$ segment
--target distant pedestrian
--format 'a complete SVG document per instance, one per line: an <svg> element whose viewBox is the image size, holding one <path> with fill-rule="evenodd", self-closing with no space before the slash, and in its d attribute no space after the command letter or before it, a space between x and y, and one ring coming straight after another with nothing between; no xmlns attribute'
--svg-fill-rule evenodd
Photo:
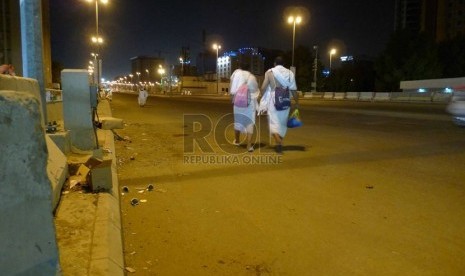
<svg viewBox="0 0 465 276"><path fill-rule="evenodd" d="M256 112L258 105L257 99L259 94L258 84L255 76L248 71L250 66L243 62L232 74L230 80L230 93L233 98L233 103L235 139L233 143L236 145L240 145L240 134L245 132L247 145L246 146L248 152L253 152L254 150L252 143L252 136L254 131Z"/></svg>
<svg viewBox="0 0 465 276"><path fill-rule="evenodd" d="M283 57L276 57L274 64L275 66L267 71L261 88L261 93L264 97L261 97L259 112L266 112L268 116L269 127L270 135L274 138L276 145L275 149L277 153L282 154L282 143L287 131L287 122L291 103L290 94L292 94L295 101L295 108L298 108L298 100L297 87L294 74L292 71L283 66Z"/></svg>
<svg viewBox="0 0 465 276"><path fill-rule="evenodd" d="M13 76L17 75L15 73L15 69L13 65L11 64L2 64L4 65L0 65L0 74L5 74Z"/></svg>
<svg viewBox="0 0 465 276"><path fill-rule="evenodd" d="M106 96L105 96L107 100L109 100L111 103L112 99L112 88L106 88L105 90Z"/></svg>
<svg viewBox="0 0 465 276"><path fill-rule="evenodd" d="M145 106L148 95L148 93L145 88L146 87L141 87L139 92L138 101L140 107L144 107Z"/></svg>

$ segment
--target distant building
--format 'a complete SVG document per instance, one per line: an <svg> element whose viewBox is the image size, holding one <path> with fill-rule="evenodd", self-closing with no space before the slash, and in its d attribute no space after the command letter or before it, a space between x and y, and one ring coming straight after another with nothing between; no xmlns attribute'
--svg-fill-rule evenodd
<svg viewBox="0 0 465 276"><path fill-rule="evenodd" d="M225 52L223 56L218 58L218 65L219 69L218 73L220 78L229 78L234 71L238 68L240 63L246 63L250 65L249 71L255 75L260 76L264 74L264 61L263 56L259 53L257 48L242 48L236 51Z"/></svg>
<svg viewBox="0 0 465 276"><path fill-rule="evenodd" d="M162 77L158 70L162 67L165 71L164 75L169 74L168 69L170 68L166 68L164 59L159 57L143 56L137 56L130 59L131 61L131 73L133 76L131 81L132 83L145 82L153 82L160 81L161 77Z"/></svg>
<svg viewBox="0 0 465 276"><path fill-rule="evenodd" d="M421 32L429 35L438 42L451 39L459 35L465 35L465 1L461 0L396 0L395 5L395 29L400 30L404 29L419 33Z"/></svg>

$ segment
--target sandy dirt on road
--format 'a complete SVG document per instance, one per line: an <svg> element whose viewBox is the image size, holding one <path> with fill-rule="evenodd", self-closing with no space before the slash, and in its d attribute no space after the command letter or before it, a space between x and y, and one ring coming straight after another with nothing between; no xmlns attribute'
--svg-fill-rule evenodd
<svg viewBox="0 0 465 276"><path fill-rule="evenodd" d="M126 266L132 271L128 275L379 275L462 275L465 270L465 240L463 235L465 211L463 180L465 176L462 132L443 124L425 121L360 115L305 113L306 125L289 133L285 145L301 146L302 151L286 151L280 162L263 164L220 163L185 164L184 141L189 137L182 119L182 112L206 112L217 118L227 105L209 105L208 110L195 110L194 104L150 98L146 108L130 108L115 97L113 104L115 108L113 115L125 119L125 129L117 131L127 141L116 141L117 162L120 188L126 186L130 191L121 196L121 205ZM264 139L262 148L251 156L275 156ZM238 148L227 144L219 146L232 151L234 156L243 156ZM136 206L131 205L132 198L140 201ZM151 192L146 189L151 184L155 187ZM181 110L175 106L184 104Z"/></svg>
<svg viewBox="0 0 465 276"><path fill-rule="evenodd" d="M185 126L179 119L172 119L161 114L148 118L139 117L138 112L146 112L150 106L144 110L138 109L134 115L128 110L124 111L125 128L116 132L125 140L115 141L120 189L126 267L136 275L272 275L272 258L265 248L269 246L262 243L261 230L256 229L256 233L250 232L256 227L244 210L238 210L233 204L240 204L241 197L236 201L230 198L237 188L239 193L243 184L264 181L263 176L252 178L244 182L240 174L242 164L185 164L183 151L185 134ZM272 148L262 149L273 162L279 162L279 158L274 153ZM277 249L279 255L285 255L286 251ZM229 150L238 151L234 146L229 145ZM130 204L136 198L138 205ZM154 186L153 190L146 189L150 185ZM238 154L240 158L246 155ZM254 205L258 203L248 202Z"/></svg>

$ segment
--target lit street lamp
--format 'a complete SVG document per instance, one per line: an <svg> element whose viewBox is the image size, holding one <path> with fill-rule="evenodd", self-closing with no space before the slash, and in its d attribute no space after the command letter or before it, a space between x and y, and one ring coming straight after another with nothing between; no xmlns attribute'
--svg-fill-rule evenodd
<svg viewBox="0 0 465 276"><path fill-rule="evenodd" d="M219 69L218 56L218 52L220 48L221 50L221 45L215 43L214 45L213 43L213 49L217 50L216 51L216 67L217 83L217 93L219 93Z"/></svg>
<svg viewBox="0 0 465 276"><path fill-rule="evenodd" d="M332 48L329 54L330 54L330 74L332 70L332 55L336 54L336 49L333 48L333 50Z"/></svg>
<svg viewBox="0 0 465 276"><path fill-rule="evenodd" d="M136 73L138 77L138 83L140 83L140 75L141 73L140 72L136 72Z"/></svg>
<svg viewBox="0 0 465 276"><path fill-rule="evenodd" d="M165 69L160 65L159 64L158 72L160 75L160 82L162 90L163 90L163 76L165 72Z"/></svg>
<svg viewBox="0 0 465 276"><path fill-rule="evenodd" d="M302 20L302 17L300 16L295 16L297 17L291 16L289 16L288 19L288 23L293 24L293 34L292 51L292 61L291 66L294 67L294 57L295 39L295 32L296 24L300 24Z"/></svg>

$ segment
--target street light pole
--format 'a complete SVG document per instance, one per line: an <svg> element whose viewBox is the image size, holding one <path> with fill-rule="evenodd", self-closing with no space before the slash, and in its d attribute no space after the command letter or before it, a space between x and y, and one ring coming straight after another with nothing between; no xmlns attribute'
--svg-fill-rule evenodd
<svg viewBox="0 0 465 276"><path fill-rule="evenodd" d="M213 43L213 49L217 50L216 51L216 67L217 83L217 93L219 93L219 69L218 56L218 52L220 48L221 50L221 45L219 45L215 43L214 45Z"/></svg>
<svg viewBox="0 0 465 276"><path fill-rule="evenodd" d="M313 48L315 51L314 68L314 91L317 92L317 78L318 62L318 46L315 45Z"/></svg>
<svg viewBox="0 0 465 276"><path fill-rule="evenodd" d="M183 58L179 58L181 65L181 79L180 92L182 92L183 86L183 82L184 70L183 68L184 62Z"/></svg>
<svg viewBox="0 0 465 276"><path fill-rule="evenodd" d="M331 49L330 54L330 74L332 70L332 54L333 56L336 52L336 49L332 48L334 49Z"/></svg>
<svg viewBox="0 0 465 276"><path fill-rule="evenodd" d="M163 75L165 72L164 68L160 65L159 64L158 72L160 75L160 80L161 90L164 91L163 79Z"/></svg>
<svg viewBox="0 0 465 276"><path fill-rule="evenodd" d="M97 87L101 86L100 85L102 63L102 61L101 56L99 59L100 49L100 44L104 43L103 42L103 40L99 35L99 1L100 1L104 4L108 4L108 0L87 0L87 2L90 2L94 1L95 3L95 15L96 33L96 37L92 37L92 41L97 44L96 45L97 64L94 66L96 66L97 76Z"/></svg>
<svg viewBox="0 0 465 276"><path fill-rule="evenodd" d="M288 23L293 24L293 33L292 50L292 61L291 66L294 67L294 57L295 39L295 34L296 24L299 24L302 20L301 16L293 17L295 16L289 16L288 19Z"/></svg>

